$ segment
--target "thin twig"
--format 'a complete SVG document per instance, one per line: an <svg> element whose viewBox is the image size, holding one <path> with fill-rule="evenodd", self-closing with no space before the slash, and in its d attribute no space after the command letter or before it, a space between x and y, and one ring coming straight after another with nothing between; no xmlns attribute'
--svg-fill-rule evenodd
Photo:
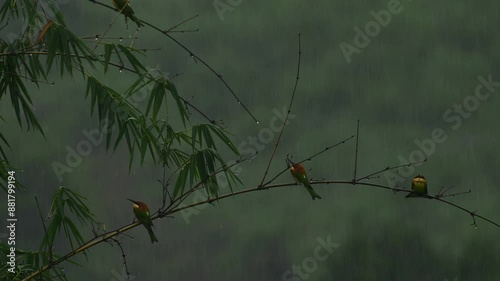
<svg viewBox="0 0 500 281"><path fill-rule="evenodd" d="M473 220L473 222L474 223L470 224L477 228L477 224L475 218L475 217L480 218L498 227L500 227L500 224L497 223L491 220L480 215L478 215L476 211L471 211L462 207L458 205L442 199L437 197L434 197L434 199L452 206L470 214Z"/></svg>
<svg viewBox="0 0 500 281"><path fill-rule="evenodd" d="M80 39L87 40L97 41L100 38L108 40L121 40L119 41L126 40L134 40L139 38L137 37L122 37L124 36L116 37L104 37L98 34L94 35L88 35L80 37Z"/></svg>
<svg viewBox="0 0 500 281"><path fill-rule="evenodd" d="M187 22L192 20L198 17L200 15L197 15L193 16L175 25L167 30L163 31L164 32L169 33L167 32L172 32L173 30L174 29L182 25L183 24L187 23Z"/></svg>
<svg viewBox="0 0 500 281"><path fill-rule="evenodd" d="M454 185L451 185L450 187L445 190L441 193L442 197L444 195L454 187Z"/></svg>
<svg viewBox="0 0 500 281"><path fill-rule="evenodd" d="M298 84L300 71L301 55L301 35L299 32L298 37L298 58L297 67L296 78L295 83L290 101L288 108L287 114L274 147L270 158L262 179L260 185L261 186L262 186L268 173L271 164L276 152L282 136L284 129L287 124L288 120L294 100Z"/></svg>
<svg viewBox="0 0 500 281"><path fill-rule="evenodd" d="M354 180L357 182L361 181L362 180L368 179L375 175L379 174L386 171L397 169L404 167L407 167L423 163L427 161L427 159L425 159L421 161L411 162L406 164L395 166L389 166L385 168L372 173L366 176L360 177L361 178Z"/></svg>
<svg viewBox="0 0 500 281"><path fill-rule="evenodd" d="M296 163L298 164L302 163L306 161L309 161L319 155L326 152L331 149L335 147L345 143L351 139L354 138L354 135L351 136L333 145L329 146L307 158L304 159ZM266 182L263 186L264 187L271 183L282 174L287 171L288 171L288 167L280 172L270 180Z"/></svg>
<svg viewBox="0 0 500 281"><path fill-rule="evenodd" d="M119 241L121 240L114 237L111 239L117 244L120 249L123 261L123 262L127 276L127 280L130 280L130 274L127 263L126 256L125 252L124 251L122 243Z"/></svg>
<svg viewBox="0 0 500 281"><path fill-rule="evenodd" d="M116 9L119 13L114 16L111 22L106 29L99 38L96 45L95 46L93 50L94 52L100 44L103 39L107 33L111 28L114 23L121 14L124 8L125 9L128 5L128 3L124 5L123 6L120 10ZM128 26L128 23L127 24Z"/></svg>
<svg viewBox="0 0 500 281"><path fill-rule="evenodd" d="M356 181L357 171L358 153L359 143L359 133L360 121L358 118L357 123L356 139L355 154L354 169L354 173L353 180L351 181L355 182Z"/></svg>
<svg viewBox="0 0 500 281"><path fill-rule="evenodd" d="M179 97L185 104L193 109L201 115L206 119L212 124L214 125L218 125L214 118L213 119L209 117L203 112L199 109L191 104L188 100L180 96Z"/></svg>
<svg viewBox="0 0 500 281"><path fill-rule="evenodd" d="M460 192L452 194L446 195L444 193L436 195L437 198L454 197L460 195L471 193L472 191L470 188L468 191Z"/></svg>
<svg viewBox="0 0 500 281"><path fill-rule="evenodd" d="M199 28L195 29L187 30L176 30L178 31L174 30L168 32L170 33L183 33L194 32L198 32L199 30Z"/></svg>
<svg viewBox="0 0 500 281"><path fill-rule="evenodd" d="M443 184L438 192L438 194L443 194L441 192L444 187L444 186Z"/></svg>

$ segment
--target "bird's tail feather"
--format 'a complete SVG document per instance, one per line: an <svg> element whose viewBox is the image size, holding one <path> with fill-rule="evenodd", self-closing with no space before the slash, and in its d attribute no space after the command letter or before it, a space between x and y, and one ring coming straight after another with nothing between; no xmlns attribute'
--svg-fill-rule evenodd
<svg viewBox="0 0 500 281"><path fill-rule="evenodd" d="M159 242L154 233L151 227L146 227L147 230L149 234L151 241L151 243L158 242Z"/></svg>
<svg viewBox="0 0 500 281"><path fill-rule="evenodd" d="M309 183L306 187L307 190L310 194L312 198L312 200L315 200L316 198L321 199L323 199L315 192L310 184Z"/></svg>

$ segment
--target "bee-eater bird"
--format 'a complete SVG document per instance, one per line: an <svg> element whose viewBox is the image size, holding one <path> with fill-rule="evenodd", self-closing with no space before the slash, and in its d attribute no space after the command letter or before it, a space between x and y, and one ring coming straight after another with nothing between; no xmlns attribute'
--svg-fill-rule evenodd
<svg viewBox="0 0 500 281"><path fill-rule="evenodd" d="M411 186L412 192L407 195L406 198L413 197L427 197L428 193L427 188L427 183L425 177L421 175L416 175L412 181Z"/></svg>
<svg viewBox="0 0 500 281"><path fill-rule="evenodd" d="M321 197L315 192L310 184L310 182L305 169L304 166L299 163L295 164L290 160L288 159L289 164L291 165L290 170L291 173L293 177L297 184L302 184L307 190L310 194L313 200L317 199L315 198L321 199Z"/></svg>
<svg viewBox="0 0 500 281"><path fill-rule="evenodd" d="M150 216L150 212L148 206L143 202L127 199L133 203L133 211L136 217L144 226L147 230L149 234L151 241L151 243L158 242L158 241L155 235L152 230L153 224Z"/></svg>
<svg viewBox="0 0 500 281"><path fill-rule="evenodd" d="M127 18L129 18L136 23L139 28L143 25L139 19L134 15L134 10L131 8L129 0L112 0L114 7L123 14Z"/></svg>

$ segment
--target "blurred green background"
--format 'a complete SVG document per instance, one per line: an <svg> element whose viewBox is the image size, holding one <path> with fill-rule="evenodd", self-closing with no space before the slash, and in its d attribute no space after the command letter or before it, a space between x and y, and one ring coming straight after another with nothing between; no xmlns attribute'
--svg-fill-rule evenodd
<svg viewBox="0 0 500 281"><path fill-rule="evenodd" d="M146 27L140 30L133 47L162 49L146 52L145 65L172 74L183 73L173 80L182 96L189 98L213 119L222 119L241 149L250 148L247 138L258 138L260 152L254 160L243 164L239 176L247 188L259 184L278 134L272 134L272 141L264 140L262 131L269 127L276 108L280 113L288 105L295 80L298 34L302 33L302 60L299 84L290 120L270 171L271 175L286 167L283 160L289 152L297 159L302 159L355 133L357 119L361 119L359 174L364 175L389 166L401 164L400 159L420 150L414 141L431 138L434 128L443 128L447 138L399 187L408 187L412 177L418 173L426 175L430 194L436 194L441 186L455 185L454 192L472 189L472 193L449 200L500 222L499 196L498 99L499 87L462 118L460 127L442 116L457 116L453 105L472 101L480 76L500 82L500 38L496 32L500 22L500 5L499 1L463 2L400 1L400 9L370 42L347 60L339 45L343 43L354 45L355 27L362 29L375 18L370 11L386 10L390 1L211 1L131 1L138 17L166 29L194 15L200 15L179 29L201 29L197 32L172 34L220 72L261 123L257 125L237 103L216 77L171 41ZM500 280L500 229L479 220L477 230L468 214L431 200L410 200L382 189L347 185L316 186L316 190L324 199L312 201L304 188L292 187L247 194L198 209L195 213L155 222L159 244L151 245L144 229L135 227L123 241L131 280ZM161 205L161 169L147 162L142 168L136 164L128 174L128 155L123 147L116 153L106 152L104 144L94 146L90 154L60 182L51 166L55 162L65 163L68 147L75 149L80 142L87 139L82 132L98 128L97 119L90 116L90 101L84 99L85 83L77 74L74 78L51 76L56 85L32 89L33 106L47 137L20 129L8 99L1 101L0 109L7 122L0 125L12 147L9 160L24 170L16 175L29 189L17 198L18 216L17 242L19 248L36 249L43 234L33 197L38 196L43 210L49 210L52 193L62 184L89 198L88 205L108 230L130 223L133 217L129 198L146 201L154 211ZM62 264L70 280L126 280L119 247L102 244L88 251L88 262L82 254L75 259L81 266ZM60 5L68 23L78 35L102 34L115 14L88 1L71 1ZM351 180L354 162L354 140L307 162L312 179ZM328 238L338 245L324 261L311 262L319 240ZM104 79L119 89L126 89L133 76L113 70ZM128 37L133 35L120 17L107 35ZM213 3L233 5L229 11L218 13ZM69 249L64 240L55 250L61 255ZM301 267L305 275L293 274L294 265ZM283 174L277 182L291 182L289 175ZM192 122L205 122L194 111ZM388 184L383 177L372 182ZM138 105L145 106L146 101L139 99ZM91 238L90 228L84 234Z"/></svg>

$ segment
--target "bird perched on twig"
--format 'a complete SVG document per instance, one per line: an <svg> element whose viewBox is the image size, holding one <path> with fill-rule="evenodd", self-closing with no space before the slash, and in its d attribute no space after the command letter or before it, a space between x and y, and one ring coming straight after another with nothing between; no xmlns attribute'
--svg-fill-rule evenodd
<svg viewBox="0 0 500 281"><path fill-rule="evenodd" d="M412 192L407 195L406 198L417 197L424 197L428 198L427 182L426 181L425 177L419 174L413 178L411 185Z"/></svg>
<svg viewBox="0 0 500 281"><path fill-rule="evenodd" d="M157 238L156 237L152 230L153 224L150 216L150 212L148 207L144 202L132 200L133 199L127 199L133 203L133 211L135 215L139 222L141 222L147 230L149 234L151 241L151 243L158 242Z"/></svg>
<svg viewBox="0 0 500 281"><path fill-rule="evenodd" d="M297 184L302 184L307 190L310 194L313 200L317 199L315 198L321 199L321 198L313 189L311 185L305 169L304 166L299 163L294 163L289 159L287 159L288 165L290 167L290 171L293 177Z"/></svg>

